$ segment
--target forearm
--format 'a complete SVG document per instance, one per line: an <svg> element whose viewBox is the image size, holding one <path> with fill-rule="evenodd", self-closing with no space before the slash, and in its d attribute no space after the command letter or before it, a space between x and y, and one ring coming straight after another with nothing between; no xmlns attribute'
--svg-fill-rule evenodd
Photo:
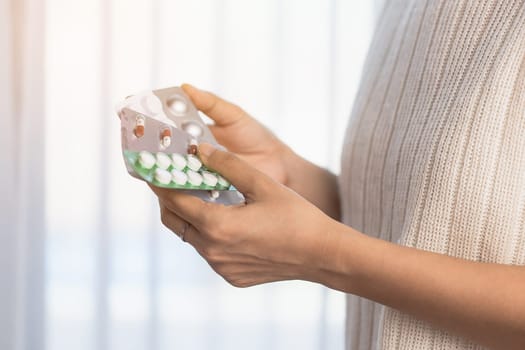
<svg viewBox="0 0 525 350"><path fill-rule="evenodd" d="M432 323L436 326L461 335L481 344L498 349L525 349L525 267L473 262L397 245L365 236L338 223L338 230L345 233L331 235L332 239L325 249L325 265L321 274L321 282L333 288L365 297Z"/></svg>
<svg viewBox="0 0 525 350"><path fill-rule="evenodd" d="M331 217L339 221L340 219L340 203L337 176L329 171L314 164L297 155L292 150L287 150L284 155L287 168L287 177L285 185L293 190L322 210L324 212Z"/></svg>

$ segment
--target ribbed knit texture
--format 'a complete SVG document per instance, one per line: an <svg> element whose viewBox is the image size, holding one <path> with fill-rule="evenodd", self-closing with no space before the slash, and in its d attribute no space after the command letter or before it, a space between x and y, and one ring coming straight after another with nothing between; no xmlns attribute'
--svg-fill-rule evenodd
<svg viewBox="0 0 525 350"><path fill-rule="evenodd" d="M350 121L343 151L340 184L344 222L366 234L408 246L471 260L507 264L525 265L525 0L387 0L379 21L364 71L362 84ZM482 347L400 312L354 296L349 296L347 315L347 349L357 350L376 349L478 349Z"/></svg>

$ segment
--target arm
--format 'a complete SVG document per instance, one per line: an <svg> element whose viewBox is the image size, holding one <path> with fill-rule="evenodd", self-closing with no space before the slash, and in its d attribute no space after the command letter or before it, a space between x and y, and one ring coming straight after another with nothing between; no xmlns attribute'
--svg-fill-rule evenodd
<svg viewBox="0 0 525 350"><path fill-rule="evenodd" d="M321 283L329 287L368 298L428 321L438 327L471 339L483 345L499 349L525 349L525 267L472 262L401 246L368 237L330 218L295 192L271 179L230 153L214 149L208 145L201 145L198 150L204 164L224 174L248 199L245 205L229 207L203 202L199 199L171 190L153 188L160 200L163 223L175 232L184 231L184 237L207 261L214 270L232 284L241 287L282 280L300 279ZM192 224L187 231L185 222Z"/></svg>
<svg viewBox="0 0 525 350"><path fill-rule="evenodd" d="M319 281L333 288L365 297L432 323L438 327L469 338L476 342L497 349L525 349L525 267L473 262L397 245L363 235L348 227L341 225L335 225L327 255L319 258L324 260L326 265L316 277ZM336 256L337 258L327 260L326 256Z"/></svg>

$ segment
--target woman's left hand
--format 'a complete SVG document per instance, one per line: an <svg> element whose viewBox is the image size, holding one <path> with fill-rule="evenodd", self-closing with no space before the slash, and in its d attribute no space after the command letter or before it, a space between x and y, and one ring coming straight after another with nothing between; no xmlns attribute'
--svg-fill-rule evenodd
<svg viewBox="0 0 525 350"><path fill-rule="evenodd" d="M294 192L248 165L232 154L200 145L201 158L207 166L223 174L246 196L247 204L229 207L206 202L181 192L151 187L160 199L163 223L175 232L182 232L188 223L192 225L185 231L185 237L220 275L235 286L244 287L273 281L299 279L321 283L331 288L366 298L432 323L437 327L471 339L482 345L498 349L525 349L525 267L490 263L475 262L398 245L364 235L330 218Z"/></svg>
<svg viewBox="0 0 525 350"><path fill-rule="evenodd" d="M227 206L207 202L179 191L150 186L159 198L163 225L175 232L184 232L184 240L191 244L216 272L234 286L245 287L273 281L297 279L319 281L319 272L323 270L333 252L325 252L328 246L334 247L334 241L338 238L335 227L339 224L299 195L249 165L231 153L219 150L208 144L201 144L199 148L199 156L206 166L220 173L230 181L246 197L246 204L235 206Z"/></svg>

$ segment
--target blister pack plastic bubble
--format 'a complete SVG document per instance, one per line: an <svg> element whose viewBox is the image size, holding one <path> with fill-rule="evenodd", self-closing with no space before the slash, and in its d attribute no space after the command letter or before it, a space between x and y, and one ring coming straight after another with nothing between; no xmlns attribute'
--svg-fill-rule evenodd
<svg viewBox="0 0 525 350"><path fill-rule="evenodd" d="M117 112L121 121L121 134L123 155L128 172L133 176L159 187L181 190L206 200L229 205L243 203L245 198L221 175L205 167L197 156L197 145L202 142L213 144L221 148L204 122L200 117L196 108L181 88L177 87L170 88L144 92L128 97L117 106Z"/></svg>

